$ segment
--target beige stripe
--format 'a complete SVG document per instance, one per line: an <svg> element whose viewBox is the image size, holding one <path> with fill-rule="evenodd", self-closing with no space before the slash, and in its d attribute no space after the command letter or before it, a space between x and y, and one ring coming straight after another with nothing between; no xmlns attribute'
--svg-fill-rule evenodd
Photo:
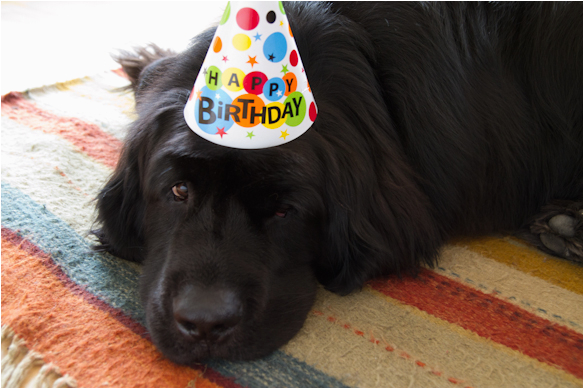
<svg viewBox="0 0 584 389"><path fill-rule="evenodd" d="M83 236L90 230L95 216L95 197L111 173L109 168L72 149L69 143L55 135L33 130L2 116L2 180L21 190L38 203L46 206L48 210L70 225L75 231Z"/></svg>
<svg viewBox="0 0 584 389"><path fill-rule="evenodd" d="M442 250L438 267L433 269L440 274L487 293L491 293L539 316L582 333L583 317L583 296L548 282L538 277L531 276L497 261L483 256L473 251L459 246L447 245Z"/></svg>
<svg viewBox="0 0 584 389"><path fill-rule="evenodd" d="M105 78L101 77L98 81L88 78L73 81L35 89L28 91L28 97L40 108L59 116L70 117L75 117L87 122L97 124L100 128L119 139L124 139L129 125L136 117L134 109L134 101L132 93L114 92L115 86L98 85L106 81L113 83L109 77ZM125 82L118 87L128 83L122 78L112 73L113 77Z"/></svg>
<svg viewBox="0 0 584 389"><path fill-rule="evenodd" d="M342 297L323 290L319 291L314 309L324 315L311 314L300 334L284 347L284 351L351 386L371 387L382 386L405 386L426 387L430 386L547 387L582 387L582 381L567 373L539 362L524 355L411 307L367 288L361 292ZM394 351L386 351L387 345Z"/></svg>

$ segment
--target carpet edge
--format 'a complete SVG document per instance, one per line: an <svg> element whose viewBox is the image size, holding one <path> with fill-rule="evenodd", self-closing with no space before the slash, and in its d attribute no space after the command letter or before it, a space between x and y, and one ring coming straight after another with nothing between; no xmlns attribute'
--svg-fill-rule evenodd
<svg viewBox="0 0 584 389"><path fill-rule="evenodd" d="M2 352L1 362L2 374L2 387L36 387L69 388L76 388L77 384L76 380L68 374L62 375L58 367L54 364L45 362L42 355L37 352L26 347L25 341L21 338L7 325L2 325L1 330Z"/></svg>

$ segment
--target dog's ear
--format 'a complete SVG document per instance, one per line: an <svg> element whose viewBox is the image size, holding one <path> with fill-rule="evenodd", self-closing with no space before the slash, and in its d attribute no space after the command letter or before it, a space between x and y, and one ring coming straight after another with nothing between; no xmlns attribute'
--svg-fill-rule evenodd
<svg viewBox="0 0 584 389"><path fill-rule="evenodd" d="M92 231L102 243L93 247L99 251L107 251L118 257L137 262L141 262L144 257L143 246L142 225L144 213L144 204L140 192L139 174L137 166L127 154L122 156L113 175L99 194L97 200L97 209L98 213L97 222L101 224L101 229Z"/></svg>
<svg viewBox="0 0 584 389"><path fill-rule="evenodd" d="M393 157L378 155L380 161L392 161L391 166L381 166L370 158L354 158L354 149L332 157L337 160L327 167L325 195L328 209L328 221L325 250L315 269L318 280L329 290L343 295L361 287L368 280L382 275L391 274L415 273L421 263L433 264L443 240L431 214L429 201L409 174L411 170L405 162L400 161L398 151Z"/></svg>
<svg viewBox="0 0 584 389"><path fill-rule="evenodd" d="M164 74L168 66L176 54L173 51L162 49L153 43L145 47L135 48L134 51L121 51L116 55L114 55L114 60L120 64L127 75L131 83L129 88L133 90L138 104L140 102L140 98L149 88L152 84L152 81L157 79Z"/></svg>
<svg viewBox="0 0 584 389"><path fill-rule="evenodd" d="M141 194L140 176L137 157L130 148L125 148L115 170L110 179L97 197L97 223L101 224L101 228L91 232L99 239L100 244L93 247L98 251L106 251L118 257L137 262L144 260L142 226L144 215L144 203Z"/></svg>
<svg viewBox="0 0 584 389"><path fill-rule="evenodd" d="M102 227L91 232L99 239L100 244L93 246L95 250L109 252L114 255L132 261L141 262L144 256L142 224L145 210L141 177L144 168L140 161L144 160L144 153L148 145L148 137L146 129L152 126L147 121L135 122L129 130L125 145L113 175L99 194L97 198L97 222ZM123 51L113 58L122 66L130 81L129 89L132 89L135 95L137 109L140 110L142 101L147 101L146 96L151 90L156 94L155 88L161 75L165 74L175 55L172 51L164 50L152 44L146 47L136 48L133 52Z"/></svg>
<svg viewBox="0 0 584 389"><path fill-rule="evenodd" d="M98 251L106 251L118 257L137 262L142 262L144 255L142 226L145 208L140 180L139 157L137 148L132 147L132 142L128 142L119 160L113 175L99 194L97 198L97 210L98 214L96 222L102 227L91 232L99 239L100 244L93 247Z"/></svg>

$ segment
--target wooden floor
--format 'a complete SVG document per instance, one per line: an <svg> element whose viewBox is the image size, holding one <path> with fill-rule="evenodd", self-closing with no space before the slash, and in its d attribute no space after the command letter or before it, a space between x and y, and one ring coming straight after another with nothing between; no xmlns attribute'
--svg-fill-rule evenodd
<svg viewBox="0 0 584 389"><path fill-rule="evenodd" d="M151 1L130 2L98 1L46 2L6 2L1 3L2 59L1 93L23 90L81 77L117 67L109 55L119 49L127 49L152 42L162 47L179 51L185 48L192 37L221 18L226 2L195 2Z"/></svg>

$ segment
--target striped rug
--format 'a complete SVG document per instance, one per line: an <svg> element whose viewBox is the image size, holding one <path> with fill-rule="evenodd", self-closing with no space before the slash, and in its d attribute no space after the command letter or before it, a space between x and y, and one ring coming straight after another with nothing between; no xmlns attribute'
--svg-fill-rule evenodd
<svg viewBox="0 0 584 389"><path fill-rule="evenodd" d="M440 267L423 270L417 279L391 277L370 282L359 292L342 298L321 289L303 329L290 343L266 358L251 362L212 361L205 365L177 366L165 359L151 343L137 293L140 267L108 255L91 252L88 233L95 216L93 199L114 168L126 127L134 118L132 95L114 91L128 82L116 72L108 72L97 76L2 96L2 168L1 229L2 249L2 386L163 387L582 387L582 324L583 320L582 267L542 254L507 236L491 236L476 240L452 242L442 249Z"/></svg>

